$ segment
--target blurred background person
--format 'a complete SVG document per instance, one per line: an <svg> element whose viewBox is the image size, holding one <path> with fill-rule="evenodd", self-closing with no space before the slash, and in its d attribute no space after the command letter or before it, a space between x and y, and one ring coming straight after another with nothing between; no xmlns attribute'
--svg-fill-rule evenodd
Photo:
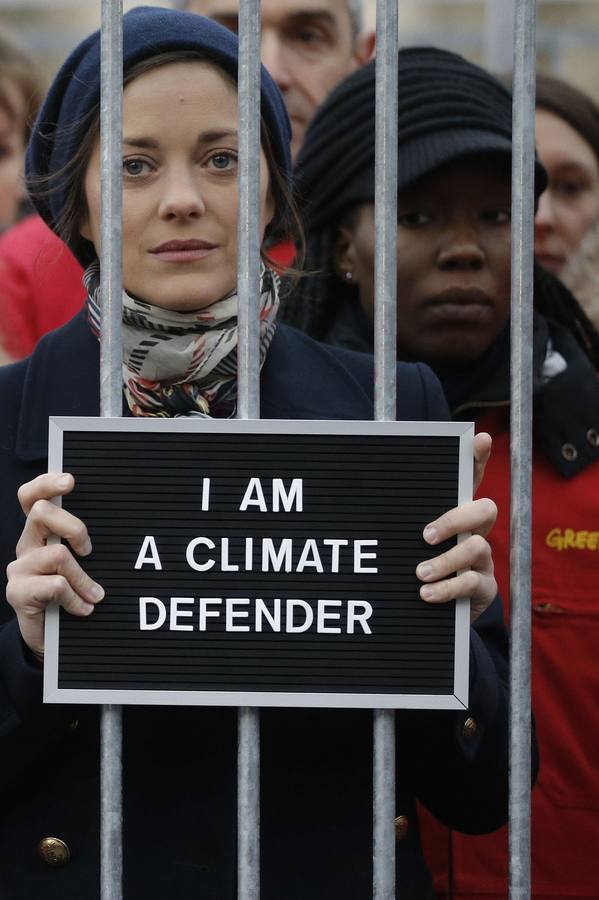
<svg viewBox="0 0 599 900"><path fill-rule="evenodd" d="M292 156L296 155L304 138L306 130L316 110L336 84L370 58L374 48L374 35L372 31L363 31L363 0L261 0L261 60L283 94L292 125ZM239 0L180 0L174 5L210 18L236 32L238 28Z"/></svg>
<svg viewBox="0 0 599 900"><path fill-rule="evenodd" d="M511 97L506 88L484 70L451 53L433 48L409 48L399 52L398 189L397 246L398 358L423 360L439 375L454 419L471 420L493 436L493 451L482 490L499 506L498 522L490 537L500 592L509 611L509 479L511 203ZM535 275L535 316L533 346L533 508L532 539L533 699L542 763L532 799L532 875L535 900L596 897L599 880L599 782L597 778L599 699L597 572L599 471L599 336L570 291L556 278L538 265ZM374 201L375 71L372 62L343 81L316 114L297 160L295 175L306 202L307 272L285 309L284 319L317 338L338 346L372 352L375 251ZM507 897L507 828L488 836L450 835L423 810L422 838L440 897L503 900ZM547 175L537 163L536 197L546 189ZM453 871L453 885L448 892L448 872Z"/></svg>
<svg viewBox="0 0 599 900"><path fill-rule="evenodd" d="M540 74L537 80L536 141L539 155L548 173L549 183L540 200L535 222L535 256L543 266L561 279L573 292L595 323L599 326L599 108L588 95L566 82L550 75Z"/></svg>
<svg viewBox="0 0 599 900"><path fill-rule="evenodd" d="M6 32L0 31L0 232L6 230L19 216L25 197L22 175L25 149L31 126L41 100L41 87L37 73L31 61Z"/></svg>
<svg viewBox="0 0 599 900"><path fill-rule="evenodd" d="M67 321L78 311L85 296L81 268L64 244L26 204L22 174L25 148L42 96L41 80L33 63L9 36L0 32L0 232L0 364L29 355L41 335Z"/></svg>

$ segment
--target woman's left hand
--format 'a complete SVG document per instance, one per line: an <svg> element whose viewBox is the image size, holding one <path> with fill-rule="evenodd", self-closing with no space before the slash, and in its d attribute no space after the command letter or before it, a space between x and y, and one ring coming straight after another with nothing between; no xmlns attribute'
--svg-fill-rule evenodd
<svg viewBox="0 0 599 900"><path fill-rule="evenodd" d="M423 535L428 544L435 545L463 533L471 532L470 536L444 553L418 565L415 573L424 584L419 591L422 599L430 603L443 603L462 597L471 597L471 622L475 621L491 604L497 593L491 549L486 539L497 518L497 508L493 501L485 498L465 503L447 512L424 529ZM489 435L481 433L474 438L475 482L475 491L480 483L491 448L491 440Z"/></svg>

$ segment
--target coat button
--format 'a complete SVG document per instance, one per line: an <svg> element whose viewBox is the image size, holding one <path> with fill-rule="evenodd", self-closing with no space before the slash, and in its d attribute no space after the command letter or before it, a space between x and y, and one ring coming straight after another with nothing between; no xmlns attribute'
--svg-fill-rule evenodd
<svg viewBox="0 0 599 900"><path fill-rule="evenodd" d="M571 443L564 443L562 446L561 451L563 458L568 461L573 461L577 459L578 453L576 447Z"/></svg>
<svg viewBox="0 0 599 900"><path fill-rule="evenodd" d="M464 740L469 740L473 737L476 732L477 728L477 724L474 718L468 717L465 721L463 725L462 731L462 735Z"/></svg>
<svg viewBox="0 0 599 900"><path fill-rule="evenodd" d="M586 436L589 444L594 447L599 447L599 431L596 429L589 429Z"/></svg>
<svg viewBox="0 0 599 900"><path fill-rule="evenodd" d="M68 846L65 842L58 838L52 837L44 837L38 844L38 853L44 862L53 867L61 867L66 865L70 860L70 851Z"/></svg>
<svg viewBox="0 0 599 900"><path fill-rule="evenodd" d="M400 841L404 839L407 834L409 825L407 816L401 815L394 819L395 831L395 835L396 841Z"/></svg>

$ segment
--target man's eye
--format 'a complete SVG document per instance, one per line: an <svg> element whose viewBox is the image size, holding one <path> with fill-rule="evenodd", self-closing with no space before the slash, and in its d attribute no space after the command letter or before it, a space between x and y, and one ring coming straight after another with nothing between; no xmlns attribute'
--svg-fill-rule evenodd
<svg viewBox="0 0 599 900"><path fill-rule="evenodd" d="M149 164L143 160L137 158L123 159L123 170L124 174L134 177L146 174L149 170Z"/></svg>
<svg viewBox="0 0 599 900"><path fill-rule="evenodd" d="M420 227L429 223L431 217L424 213L417 211L409 211L402 213L398 213L398 224L410 228Z"/></svg>
<svg viewBox="0 0 599 900"><path fill-rule="evenodd" d="M298 42L306 44L314 44L323 40L323 35L316 29L305 28L295 32L295 38Z"/></svg>

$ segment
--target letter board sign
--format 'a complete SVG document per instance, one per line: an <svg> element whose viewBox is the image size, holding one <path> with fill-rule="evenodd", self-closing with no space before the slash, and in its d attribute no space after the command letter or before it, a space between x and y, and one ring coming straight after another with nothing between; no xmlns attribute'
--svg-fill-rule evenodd
<svg viewBox="0 0 599 900"><path fill-rule="evenodd" d="M74 617L55 607L47 613L44 698L48 702L284 706L460 708L468 705L469 602L428 605L420 599L415 566L452 545L427 546L421 534L425 525L472 495L472 425L468 423L324 422L177 419L114 419L54 418L50 420L49 471L68 471L75 476L75 491L61 499L63 506L86 523L94 547L91 556L79 560L90 576L105 588L105 598L88 618Z"/></svg>

